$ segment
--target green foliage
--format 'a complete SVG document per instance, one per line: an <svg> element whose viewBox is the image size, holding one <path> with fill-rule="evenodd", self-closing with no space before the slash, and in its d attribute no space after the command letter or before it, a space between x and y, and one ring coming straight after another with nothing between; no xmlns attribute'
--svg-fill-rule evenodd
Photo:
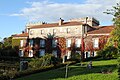
<svg viewBox="0 0 120 80"><path fill-rule="evenodd" d="M15 71L8 71L6 72L2 75L0 75L0 80L8 80L16 78L17 77L25 76L30 74L37 73L43 71L49 70L53 68L53 65L48 65L50 66L45 66L41 67L33 68L22 71L17 71L19 72ZM15 79L15 80L16 80L17 79Z"/></svg>
<svg viewBox="0 0 120 80"><path fill-rule="evenodd" d="M51 39L55 37L55 34L53 34L49 33L49 35L48 33L46 38Z"/></svg>
<svg viewBox="0 0 120 80"><path fill-rule="evenodd" d="M17 46L21 45L20 44L20 40L22 39L12 39L12 47Z"/></svg>
<svg viewBox="0 0 120 80"><path fill-rule="evenodd" d="M114 16L113 20L115 27L115 28L111 33L112 38L111 38L113 42L116 41L117 41L119 45L118 46L120 45L120 3L117 3L117 5L112 7L114 8L110 10L106 13L112 14Z"/></svg>
<svg viewBox="0 0 120 80"><path fill-rule="evenodd" d="M73 60L80 61L81 57L81 55L80 54L76 52L77 53L72 53L71 59Z"/></svg>
<svg viewBox="0 0 120 80"><path fill-rule="evenodd" d="M24 77L17 79L15 80L24 80L22 79L29 80L41 80L39 79L46 80L118 80L117 77L118 79L116 68L116 63L117 65L116 59L112 60L105 60L93 61L93 67L92 69L88 69L87 70L86 65L88 62L83 62L84 65L82 66L81 67L80 63L75 64L73 65L69 65L68 68L68 78L65 78L65 67L63 67L56 69L40 73L36 74L34 74ZM101 69L103 69L106 68L111 69L112 67L112 73L107 74L103 74L101 73Z"/></svg>
<svg viewBox="0 0 120 80"><path fill-rule="evenodd" d="M4 56L9 57L7 56L12 57L18 57L18 53L17 52L18 48L14 47L15 48L9 47L4 47L4 48L0 50L1 51L0 55L6 57Z"/></svg>
<svg viewBox="0 0 120 80"><path fill-rule="evenodd" d="M111 67L107 68L109 67L105 67L101 69L101 73L106 74L111 73L112 72L112 68Z"/></svg>
<svg viewBox="0 0 120 80"><path fill-rule="evenodd" d="M32 68L34 68L46 66L53 64L57 64L57 62L55 61L57 61L53 55L51 54L46 54L46 55L40 58L33 58L32 61L29 62L29 66Z"/></svg>
<svg viewBox="0 0 120 80"><path fill-rule="evenodd" d="M4 38L4 47L7 47L12 46L12 37L7 37L9 38Z"/></svg>
<svg viewBox="0 0 120 80"><path fill-rule="evenodd" d="M3 47L3 43L1 41L0 43L0 49L4 48Z"/></svg>
<svg viewBox="0 0 120 80"><path fill-rule="evenodd" d="M118 56L117 48L116 48L112 46L107 46L109 47L105 47L104 49L97 52L98 56L102 56L104 58L114 58Z"/></svg>
<svg viewBox="0 0 120 80"><path fill-rule="evenodd" d="M118 75L120 79L120 58L119 56L117 60L118 62L118 67L117 65L118 69Z"/></svg>
<svg viewBox="0 0 120 80"><path fill-rule="evenodd" d="M116 3L118 4L115 6L113 6L113 8L109 10L108 9L106 13L105 11L105 13L113 15L115 17L113 18L114 26L115 26L113 31L111 32L111 36L108 41L103 50L99 52L98 52L101 56L106 57L113 57L118 56L118 54L120 50L120 3Z"/></svg>
<svg viewBox="0 0 120 80"><path fill-rule="evenodd" d="M34 68L30 68L26 70L17 72L15 75L15 77L19 77L29 75L35 73L41 72L49 70L53 68L53 65L49 65L49 66L38 67Z"/></svg>
<svg viewBox="0 0 120 80"><path fill-rule="evenodd" d="M0 46L0 55L6 57L18 57L19 56L18 53L20 41L20 39L12 39L12 37L7 37L9 38L4 38L3 43L1 41Z"/></svg>
<svg viewBox="0 0 120 80"><path fill-rule="evenodd" d="M18 47L16 46L12 47L12 41L13 43L12 38L13 37L7 37L9 38L4 38L3 44L1 41L0 44L0 55L6 57L4 56L9 57L7 56L12 57L18 57ZM18 42L13 42L16 44Z"/></svg>

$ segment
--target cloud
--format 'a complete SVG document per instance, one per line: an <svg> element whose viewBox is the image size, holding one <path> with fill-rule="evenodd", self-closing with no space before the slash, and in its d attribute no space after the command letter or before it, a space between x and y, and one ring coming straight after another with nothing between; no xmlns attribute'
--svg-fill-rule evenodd
<svg viewBox="0 0 120 80"><path fill-rule="evenodd" d="M78 18L87 16L91 16L96 18L102 22L108 21L109 23L111 19L112 21L112 16L104 14L103 11L104 13L107 9L111 9L113 5L115 5L118 0L109 0L111 1L107 0L86 0L83 4L77 3L60 3L47 1L39 2L27 2L28 5L30 5L30 7L28 7L21 9L19 13L15 13L10 15L13 16L18 16L22 17L21 16L25 18L29 21L46 21L50 22L57 21L60 17L66 20L73 18Z"/></svg>
<svg viewBox="0 0 120 80"><path fill-rule="evenodd" d="M15 13L14 14L10 14L10 16L23 16L25 14L20 13L22 14L18 13L19 14Z"/></svg>

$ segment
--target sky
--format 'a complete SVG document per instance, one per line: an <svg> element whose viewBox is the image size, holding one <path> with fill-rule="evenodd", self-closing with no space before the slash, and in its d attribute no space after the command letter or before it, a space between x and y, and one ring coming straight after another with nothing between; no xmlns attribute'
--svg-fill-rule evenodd
<svg viewBox="0 0 120 80"><path fill-rule="evenodd" d="M65 20L66 21L70 19L77 18L85 17L88 16L93 17L100 21L100 25L111 25L113 24L112 20L113 16L111 15L104 14L103 12L106 12L107 9L111 9L113 7L111 6L116 6L116 2L117 4L119 0L9 0L0 0L0 40L1 40L6 37L8 37L14 34L18 34L22 32L25 28L25 25L30 22L48 22L46 23L54 22L58 22L59 18L61 18Z"/></svg>

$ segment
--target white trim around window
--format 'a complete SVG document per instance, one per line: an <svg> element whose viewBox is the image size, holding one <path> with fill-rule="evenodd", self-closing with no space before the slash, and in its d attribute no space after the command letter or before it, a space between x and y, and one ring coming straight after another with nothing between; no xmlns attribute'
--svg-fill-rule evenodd
<svg viewBox="0 0 120 80"><path fill-rule="evenodd" d="M93 41L93 46L94 48L98 48L99 46L99 38L94 38Z"/></svg>
<svg viewBox="0 0 120 80"><path fill-rule="evenodd" d="M29 50L29 57L33 57L33 50Z"/></svg>
<svg viewBox="0 0 120 80"><path fill-rule="evenodd" d="M66 41L66 45L67 47L71 47L71 39L67 39Z"/></svg>
<svg viewBox="0 0 120 80"><path fill-rule="evenodd" d="M67 59L70 59L71 57L71 51L68 51L67 54Z"/></svg>
<svg viewBox="0 0 120 80"><path fill-rule="evenodd" d="M23 50L19 50L19 56L22 57L24 56L24 51Z"/></svg>
<svg viewBox="0 0 120 80"><path fill-rule="evenodd" d="M76 39L75 41L75 45L76 47L80 47L81 45L81 39Z"/></svg>

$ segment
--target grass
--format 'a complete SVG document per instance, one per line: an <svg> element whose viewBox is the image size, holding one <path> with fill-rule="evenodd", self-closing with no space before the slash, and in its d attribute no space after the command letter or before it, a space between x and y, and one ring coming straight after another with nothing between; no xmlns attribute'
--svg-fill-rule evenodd
<svg viewBox="0 0 120 80"><path fill-rule="evenodd" d="M68 78L65 78L65 67L64 67L57 69L48 71L35 74L34 74L20 78L16 79L17 80L118 80L117 70L116 66L117 62L116 59L111 59L113 60L106 60L92 61L93 65L93 68L91 69L86 68L86 67L88 63L88 62L81 63L84 65L82 67L80 63L78 63L74 65L69 66L68 71ZM106 74L101 73L102 68L103 69L112 69L112 73Z"/></svg>

